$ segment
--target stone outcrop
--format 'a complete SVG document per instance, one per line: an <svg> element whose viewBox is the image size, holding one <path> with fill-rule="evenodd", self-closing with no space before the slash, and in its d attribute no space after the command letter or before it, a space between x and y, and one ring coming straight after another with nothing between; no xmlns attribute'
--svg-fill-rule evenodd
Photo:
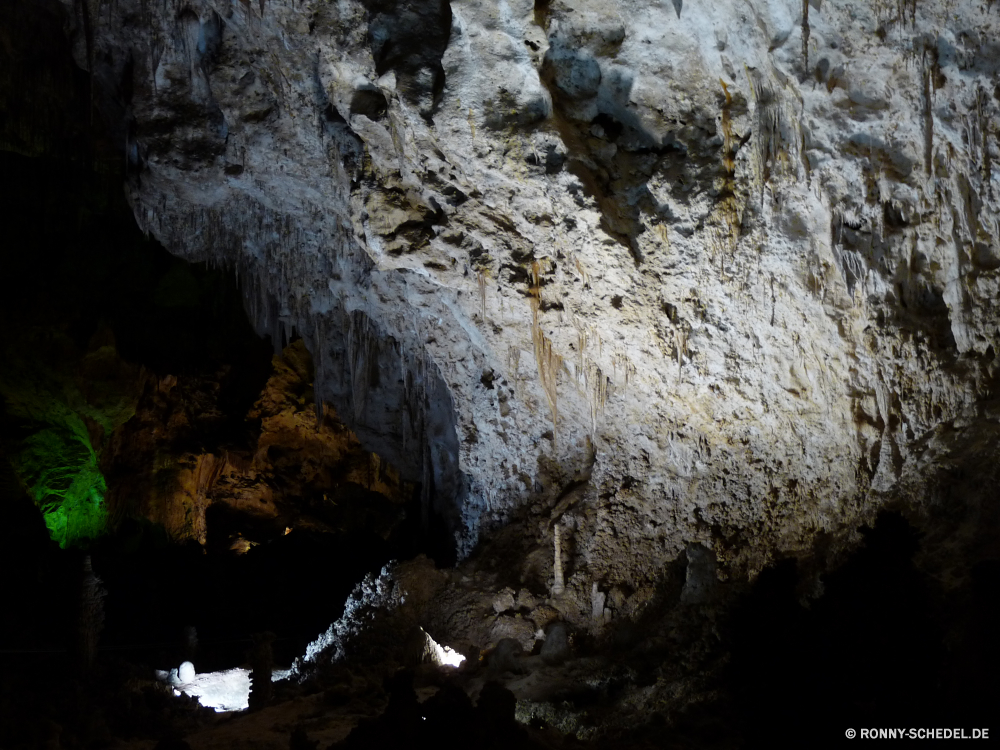
<svg viewBox="0 0 1000 750"><path fill-rule="evenodd" d="M567 591L589 612L592 594L618 590L621 613L637 607L664 567L693 543L713 552L719 577L752 575L777 556L810 554L818 537L843 543L884 504L978 507L978 497L928 493L925 477L942 472L971 438L965 426L989 420L996 386L997 200L998 10L976 3L723 2L707 5L583 0L427 3L398 0L147 4L125 0L111 4L66 3L76 60L94 76L95 101L111 122L129 163L128 191L139 225L180 256L224 266L240 276L252 321L279 345L295 331L316 358L316 400L331 403L368 447L426 489L425 507L447 519L462 552L515 516L535 519L523 541L524 577L551 566L553 529L560 524ZM985 551L991 522L970 533L968 544Z"/></svg>

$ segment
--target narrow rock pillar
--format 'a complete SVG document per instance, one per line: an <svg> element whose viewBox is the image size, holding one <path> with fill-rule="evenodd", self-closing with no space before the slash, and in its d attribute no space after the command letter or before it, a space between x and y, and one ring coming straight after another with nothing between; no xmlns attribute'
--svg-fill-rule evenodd
<svg viewBox="0 0 1000 750"><path fill-rule="evenodd" d="M561 596L564 592L564 583L563 568L561 552L561 526L558 522L554 527L554 577L552 589L552 596L555 597Z"/></svg>

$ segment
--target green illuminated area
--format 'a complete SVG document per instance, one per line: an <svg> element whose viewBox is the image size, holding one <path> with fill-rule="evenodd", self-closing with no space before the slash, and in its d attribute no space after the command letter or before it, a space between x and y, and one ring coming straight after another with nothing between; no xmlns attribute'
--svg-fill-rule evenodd
<svg viewBox="0 0 1000 750"><path fill-rule="evenodd" d="M132 415L144 384L153 374L200 377L231 366L221 390L227 411L244 415L270 375L270 345L256 336L246 319L242 295L229 274L191 265L174 257L139 231L122 189L123 174L76 156L90 151L66 136L67 157L54 154L33 159L2 151L3 135L0 131L0 210L4 235L0 280L0 435L0 460L8 461L23 488L43 515L52 538L64 547L85 547L131 513L124 505L142 498L124 498L116 492L116 466L130 466L127 447L116 442L113 435ZM82 115L73 122L87 119L88 99L84 97ZM0 96L3 100L3 73L0 69Z"/></svg>
<svg viewBox="0 0 1000 750"><path fill-rule="evenodd" d="M22 450L15 461L18 474L30 490L32 497L42 513L51 536L61 547L85 545L99 536L106 527L107 514L103 499L106 489L104 478L97 466L97 456L91 445L82 421L71 418L62 430L55 427L44 429L27 439Z"/></svg>
<svg viewBox="0 0 1000 750"><path fill-rule="evenodd" d="M131 368L119 359L113 346L98 347L81 357L74 357L68 342L49 331L41 331L22 342L36 357L40 352L50 357L26 359L8 352L10 366L0 379L0 393L6 403L7 416L15 423L16 438L9 441L7 452L16 473L42 514L51 537L62 547L86 547L107 529L108 513L105 501L107 486L99 467L99 451L94 444L130 418L134 408ZM55 355L59 355L57 366L52 364Z"/></svg>

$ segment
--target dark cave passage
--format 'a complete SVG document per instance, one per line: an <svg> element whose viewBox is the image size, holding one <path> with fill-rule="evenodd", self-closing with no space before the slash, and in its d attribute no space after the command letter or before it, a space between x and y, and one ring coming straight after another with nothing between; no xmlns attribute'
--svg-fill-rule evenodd
<svg viewBox="0 0 1000 750"><path fill-rule="evenodd" d="M0 215L8 235L1 261L0 298L3 400L0 404L4 508L9 508L2 552L7 568L20 573L5 578L0 598L20 614L2 621L6 662L32 666L67 658L82 551L58 548L10 464L40 430L72 432L51 415L80 412L106 484L107 532L75 546L88 550L107 591L101 653L164 668L175 667L182 658L192 658L200 671L229 668L244 661L254 633L273 631L276 663L287 665L338 615L354 584L389 561L427 552L444 563L454 551L442 524L420 525L420 489L363 468L367 456L347 430L327 416L323 444L280 444L282 432L308 425L316 432L308 357L301 349L276 383L270 341L255 336L243 309L243 295L230 275L176 259L139 232L122 194L118 175L103 175L74 160L25 157L0 151L0 170L4 175ZM200 455L226 461L208 492L203 545L192 539L177 544L176 531L163 525L179 511L160 508L159 522L138 497L152 494L168 505L179 497L187 465ZM284 400L264 417L249 415L264 392ZM267 486L266 514L241 498L255 486ZM255 457L267 419L277 422L275 443ZM184 640L189 625L197 630L196 652ZM379 481L397 492L391 500L378 492ZM102 423L103 413L116 410L117 420Z"/></svg>
<svg viewBox="0 0 1000 750"><path fill-rule="evenodd" d="M9 117L0 163L0 215L6 236L0 254L0 489L6 513L0 557L11 574L0 585L0 600L18 615L0 621L5 679L37 670L61 669L72 653L82 552L88 551L107 591L100 655L167 669L190 657L201 672L243 664L255 633L273 632L276 663L286 665L340 614L345 599L359 579L390 561L426 552L443 564L454 562L454 545L440 518L420 521L421 491L366 452L330 412L316 425L311 358L301 345L273 362L274 344L256 335L247 319L244 296L231 273L177 259L139 231L122 189L128 167L93 104L90 78L73 63L56 11L5 6L1 20L12 33L0 87ZM35 489L62 500L69 520L55 530L51 512L45 520L26 490ZM91 491L73 495L72 482L86 470ZM92 513L75 538L72 515L83 510ZM53 438L36 451L39 434ZM193 650L188 628L194 627L198 644Z"/></svg>
<svg viewBox="0 0 1000 750"><path fill-rule="evenodd" d="M257 69L236 95L250 102L239 123L215 101L205 112L179 106L144 133L131 106L139 97L140 63L91 60L94 79L74 65L59 2L0 6L0 374L0 732L0 747L189 749L198 733L236 727L248 745L316 749L319 724L353 718L358 731L322 748L367 747L730 748L847 744L847 727L985 727L1000 703L1000 573L987 462L996 452L993 411L968 428L967 477L949 463L944 506L921 519L921 505L896 499L857 540L855 524L839 517L814 528L794 510L774 518L818 540L799 560L779 560L750 583L724 559L722 537L707 524L697 545L683 519L689 498L647 491L661 446L645 443L643 469L621 474L642 425L617 423L584 443L591 466L556 499L544 493L570 478L547 432L530 452L489 421L523 399L516 386L499 399L501 369L474 369L490 409L462 413L472 397L421 351L423 329L406 342L382 329L376 313L344 306L312 319L283 313L285 299L316 301L297 287L302 277L361 284L321 250L311 271L268 288L290 260L309 255L313 219L278 201L221 202L171 248L230 265L225 269L179 260L138 229L122 184L163 178L145 157L169 155L188 124L192 161L180 170L196 185L210 168L231 178L257 178L250 162L210 161L231 135L285 139L295 96L270 101ZM568 107L620 73L605 50L594 57L550 42L538 69L556 100L555 116L492 105L468 159L471 191L434 212L415 235L399 234L390 256L420 258L434 239L489 254L451 211L494 198L481 155L511 135L497 170L535 166L517 178L527 188L562 171L576 174L566 205L514 226L529 248L538 224L587 245L577 211L593 198L610 253L620 241L664 289L689 236L670 248L666 229L697 195L714 195L729 152L709 117L674 121L666 138L654 137L633 110L631 76L587 118L570 120ZM363 0L368 33L360 35L379 75L395 75L399 101L371 82L354 87L349 114L395 130L402 102L442 136L431 150L441 166L448 162L445 65L451 45L474 19L443 1ZM301 683L274 683L271 744L257 737L261 716L216 716L153 676L191 659L200 674L240 666L286 667L355 602L346 601L358 583L393 560L408 602L357 620L342 661L318 661ZM475 442L482 471L524 476L524 505L460 562L455 531L467 518L466 450ZM680 297L649 305L669 319L675 348L650 361L677 363L670 398L701 357L719 353L731 322L698 283L683 302L712 333L687 350ZM402 203L404 192L373 167L378 150L338 116L330 153L369 188ZM622 335L643 320L622 288L578 266L580 295L604 295ZM213 12L206 27L188 8L172 20L192 33L210 32L199 55L217 53L228 20ZM553 263L542 310L575 319L575 291L558 281ZM448 266L426 264L409 278L413 293L432 299ZM518 266L507 280L489 278L491 301L527 278L529 256L508 247ZM254 274L243 273L247 225L282 253L250 259ZM466 660L460 670L442 670L427 648L432 633ZM552 127L545 158L520 154L519 137ZM263 1L232 6L265 30L277 12ZM928 313L954 350L949 307L939 293ZM85 595L87 558L106 592L98 614ZM498 208L485 231L502 246L516 234ZM662 257L638 251L645 229L663 231ZM304 23L313 42L328 33L330 6ZM485 350L517 328L502 306ZM468 357L449 330L440 331L442 356ZM900 414L869 419L903 440ZM256 305L270 335L261 338L247 317ZM339 238L353 243L352 214L344 209ZM756 521L749 512L735 544L748 544ZM614 54L628 55L616 25L608 27ZM665 435L673 413L649 403ZM537 0L538 19L565 9ZM850 501L876 508L864 485ZM861 241L846 227L836 235L850 248ZM676 520L658 514L665 502L677 502ZM332 119L331 91L316 116ZM354 432L337 418L354 406ZM770 320L775 328L775 276L771 275ZM774 478L799 483L784 463ZM788 549L776 540L760 561ZM143 3L144 24L161 11ZM987 256L973 275L996 270ZM983 502L964 498L983 483ZM477 115L466 100L471 139ZM160 205L181 199L173 185ZM394 206L372 201L370 216ZM613 442L621 456L597 456ZM503 423L527 434L526 420ZM959 561L941 574L943 555ZM644 399L641 378L629 398Z"/></svg>
<svg viewBox="0 0 1000 750"><path fill-rule="evenodd" d="M732 620L733 652L730 675L736 712L750 742L766 742L777 726L798 736L822 734L832 741L850 727L970 727L980 725L1000 697L994 676L1000 664L994 635L1000 627L1000 593L994 563L978 564L965 587L946 594L938 582L914 565L914 558L921 546L921 535L898 513L882 512L873 528L863 528L864 542L839 568L822 575L823 594L810 602L802 598L800 575L794 560L786 560L763 572Z"/></svg>

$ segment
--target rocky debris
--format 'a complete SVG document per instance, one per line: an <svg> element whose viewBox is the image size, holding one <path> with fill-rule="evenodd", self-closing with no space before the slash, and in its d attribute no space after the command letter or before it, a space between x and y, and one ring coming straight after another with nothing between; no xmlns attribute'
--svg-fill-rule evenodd
<svg viewBox="0 0 1000 750"><path fill-rule="evenodd" d="M464 748L472 742L478 747L496 748L517 747L544 747L515 720L516 699L512 693L496 683L486 683L474 707L464 691L447 684L422 703L418 703L413 687L413 674L405 671L393 676L388 682L389 701L384 713L376 719L361 722L344 741L333 747L340 748L390 747L415 744L425 747Z"/></svg>

